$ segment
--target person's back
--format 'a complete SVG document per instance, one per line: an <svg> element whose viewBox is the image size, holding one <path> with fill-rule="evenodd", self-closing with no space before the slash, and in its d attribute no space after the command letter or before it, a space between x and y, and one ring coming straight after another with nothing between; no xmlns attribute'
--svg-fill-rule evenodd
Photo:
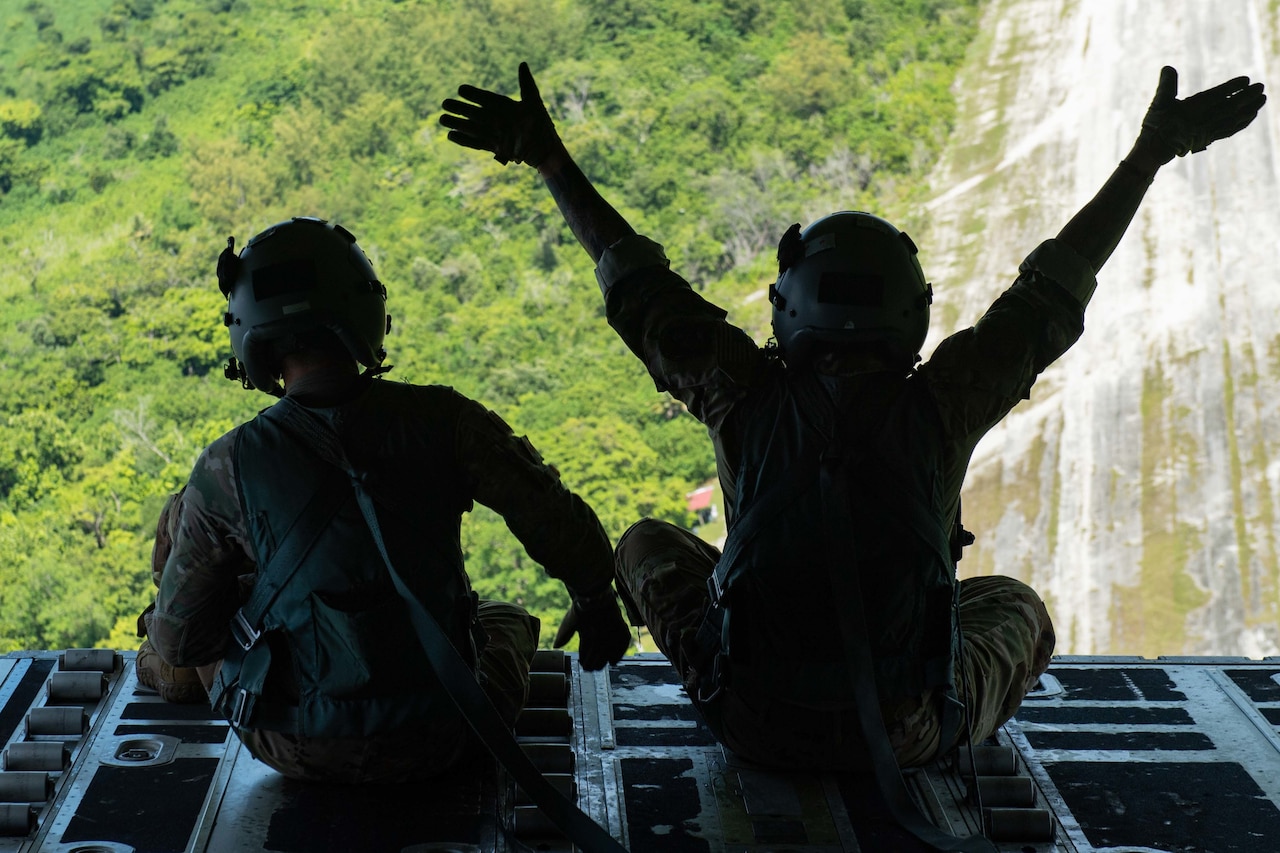
<svg viewBox="0 0 1280 853"><path fill-rule="evenodd" d="M197 667L211 702L255 756L291 778L346 782L389 782L435 775L455 764L468 741L466 724L433 671L408 612L416 603L425 608L478 679L505 725L514 723L528 692L528 663L537 647L539 621L514 604L479 601L470 588L460 543L460 520L476 500L497 511L533 557L570 589L584 667L595 669L624 655L630 639L611 589L611 547L594 514L497 415L448 388L381 381L386 292L348 231L319 220L294 218L257 235L237 257L230 245L219 261L219 281L229 305L225 318L235 353L227 376L282 399L211 444L201 455L184 490L165 509L157 542L157 602L145 625L154 653L139 654L139 680L173 696L174 668Z"/></svg>
<svg viewBox="0 0 1280 853"><path fill-rule="evenodd" d="M730 522L724 554L695 545L689 533L650 521L639 522L618 544L618 580L663 649L684 673L686 686L724 742L745 757L776 766L866 767L860 705L875 695L900 764L920 764L961 734L960 692L987 732L1006 718L1048 662L1053 644L1052 623L1035 591L1008 577L969 582L957 594L953 568L960 544L959 498L965 467L976 443L1030 387L1039 371L1079 335L1082 306L1054 282L1087 273L1080 261L1060 262L1048 251L974 329L955 335L924 366L913 367L927 330L930 289L915 259L914 244L890 224L866 213L843 212L786 233L779 250L780 276L771 294L777 347L759 348L662 264L661 250L641 236L624 238L601 255L600 269L610 323L649 366L652 376L709 426ZM1017 627L986 639L972 634L969 653L962 653L958 621ZM864 646L871 653L864 674L851 665ZM980 672L955 671L963 660L981 660ZM713 576L715 590L707 601L706 577Z"/></svg>
<svg viewBox="0 0 1280 853"><path fill-rule="evenodd" d="M671 270L661 247L638 234L588 181L561 142L526 64L519 66L520 101L466 85L443 104L450 141L537 168L578 240L595 262L608 320L655 379L709 427L730 523L724 554L686 531L648 519L636 523L617 544L617 579L633 620L647 624L721 741L750 758L783 766L866 767L853 742L887 737L894 752L876 766L927 762L956 739L956 707L965 708L970 740L981 741L1008 719L1050 660L1053 624L1036 592L1012 578L977 577L953 586L961 484L976 441L1028 393L1038 374L1076 340L1100 270L1127 228L1157 170L1175 156L1197 151L1248 126L1265 101L1261 86L1240 77L1180 101L1175 70L1166 67L1136 143L1095 198L1022 262L1017 280L973 327L949 337L914 374L932 292L919 273L914 244L875 216L847 211L787 232L779 247L779 279L769 293L782 367ZM887 378L809 379L809 367L836 359L845 345L888 347ZM844 665L832 697L821 694L828 682L805 668ZM882 245L868 256L848 249L866 236L873 231ZM890 256L909 253L912 274ZM864 396L883 383L878 402L869 406ZM849 712L849 686L857 685L856 710ZM882 721L868 698L877 692Z"/></svg>
<svg viewBox="0 0 1280 853"><path fill-rule="evenodd" d="M951 579L950 545L940 491L943 437L925 384L894 371L846 375L776 368L773 382L741 401L720 431L735 434L742 450L736 470L721 470L740 484L736 498L739 519L779 489L789 489L787 497L759 518L735 595L735 652L755 664L732 669L734 690L751 689L799 704L855 704L857 689L851 681L839 622L849 616L832 586L831 571L856 574L863 596L876 605L866 614L883 697L897 699L922 692L926 661L951 654L947 629L925 637L924 625L950 625ZM760 663L772 657L777 663L766 668Z"/></svg>

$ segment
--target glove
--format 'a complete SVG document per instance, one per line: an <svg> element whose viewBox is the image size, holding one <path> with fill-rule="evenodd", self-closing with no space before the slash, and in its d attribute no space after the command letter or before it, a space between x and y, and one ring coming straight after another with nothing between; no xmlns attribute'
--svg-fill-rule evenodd
<svg viewBox="0 0 1280 853"><path fill-rule="evenodd" d="M527 63L521 62L518 72L521 100L515 101L505 96L467 85L460 86L457 93L467 101L447 99L441 104L446 113L439 118L440 124L450 129L447 139L464 147L493 152L495 160L503 164L513 161L526 163L537 168L560 141L554 125L544 105Z"/></svg>
<svg viewBox="0 0 1280 853"><path fill-rule="evenodd" d="M1162 70L1156 94L1142 122L1143 131L1152 133L1159 140L1161 152L1160 161L1165 164L1174 157L1202 151L1212 142L1229 137L1250 124L1266 100L1262 83L1250 83L1248 77L1241 76L1180 100L1176 98L1178 78L1175 68L1165 66Z"/></svg>
<svg viewBox="0 0 1280 853"><path fill-rule="evenodd" d="M554 648L562 648L576 632L580 637L579 650L579 660L584 670L593 671L601 669L607 664L615 664L623 657L630 646L632 638L630 629L623 618L611 587L606 587L601 593L588 597L584 596L576 597L561 623L553 642Z"/></svg>

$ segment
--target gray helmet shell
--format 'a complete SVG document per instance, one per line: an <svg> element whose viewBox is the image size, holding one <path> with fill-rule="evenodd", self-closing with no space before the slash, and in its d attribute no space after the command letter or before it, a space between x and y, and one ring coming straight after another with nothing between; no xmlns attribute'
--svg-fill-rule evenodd
<svg viewBox="0 0 1280 853"><path fill-rule="evenodd" d="M916 362L928 330L932 292L918 261L916 246L907 235L880 217L860 211L839 211L815 221L799 235L801 247L792 247L793 261L781 271L771 291L774 336L786 360L792 364L808 360L816 345L879 342L886 343L894 355ZM780 246L780 268L786 251Z"/></svg>
<svg viewBox="0 0 1280 853"><path fill-rule="evenodd" d="M281 391L271 344L285 337L326 329L333 332L354 359L367 368L377 367L385 357L383 340L391 325L386 310L386 291L354 236L342 226L318 218L296 217L265 229L247 242L232 265L230 281L222 284L229 300L224 321L229 330L232 349L253 386L273 394Z"/></svg>

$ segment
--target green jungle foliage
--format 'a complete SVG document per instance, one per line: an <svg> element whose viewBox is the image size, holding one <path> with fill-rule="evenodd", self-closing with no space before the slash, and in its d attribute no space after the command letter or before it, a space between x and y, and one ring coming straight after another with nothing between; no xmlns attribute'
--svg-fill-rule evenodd
<svg viewBox="0 0 1280 853"><path fill-rule="evenodd" d="M0 331L0 648L135 647L134 619L153 596L149 559L158 511L206 444L271 401L222 378L228 348L213 268L229 234L239 241L292 214L339 220L356 234L390 290L392 378L453 386L498 411L593 505L613 538L643 515L691 525L684 494L715 475L703 428L654 385L605 324L590 261L570 235L535 173L447 143L437 122L440 102L464 82L515 94L517 63L528 60L564 137L587 173L638 229L664 242L676 268L764 342L773 248L788 223L851 207L903 217L951 128L954 105L949 89L973 31L979 0L289 0L30 0L5 0L0 6L0 284L5 318ZM544 642L553 634L568 597L525 556L497 515L478 507L463 526L468 565L480 595L519 601L544 619Z"/></svg>

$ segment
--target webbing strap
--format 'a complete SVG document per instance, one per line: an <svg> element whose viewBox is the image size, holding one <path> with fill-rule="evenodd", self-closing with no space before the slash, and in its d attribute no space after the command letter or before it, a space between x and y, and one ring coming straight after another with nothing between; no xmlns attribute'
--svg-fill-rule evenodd
<svg viewBox="0 0 1280 853"><path fill-rule="evenodd" d="M583 850L622 853L625 848L548 782L519 746L455 648L429 611L407 586L395 568L385 547L372 500L357 479L356 484L357 498L395 587L407 603L415 631L440 682L478 737L553 824Z"/></svg>
<svg viewBox="0 0 1280 853"><path fill-rule="evenodd" d="M996 853L996 846L981 834L959 838L944 832L926 818L908 792L890 742L880 708L866 621L865 608L853 548L839 548L837 538L841 529L840 518L848 518L848 496L840 476L843 469L843 460L828 458L821 467L822 493L830 499L825 504L828 557L827 562L834 597L844 605L847 618L839 619L847 660L859 700L856 704L859 727L870 756L878 789L891 815L897 824L934 850L961 853Z"/></svg>
<svg viewBox="0 0 1280 853"><path fill-rule="evenodd" d="M741 573L743 567L741 558L745 550L765 525L766 520L777 515L816 483L817 454L806 454L797 463L789 469L784 480L776 485L752 504L729 532L724 549L712 575L712 590L716 602L727 593Z"/></svg>
<svg viewBox="0 0 1280 853"><path fill-rule="evenodd" d="M333 476L325 479L315 491L283 536L278 547L267 562L258 568L254 588L248 599L233 616L230 627L233 637L246 653L255 645L261 633L263 618L282 590L292 579L303 564L307 554L351 494L343 486L341 476L335 472ZM239 459L238 441L234 458Z"/></svg>
<svg viewBox="0 0 1280 853"><path fill-rule="evenodd" d="M284 407L282 425L314 440L307 444L327 462L349 474L360 508L395 588L407 604L412 624L431 666L445 691L484 745L503 766L549 820L582 850L603 853L626 853L625 848L606 831L553 786L533 764L521 748L445 632L420 599L407 585L394 566L383 537L375 504L359 475L352 468L335 434L299 405L285 398L277 407Z"/></svg>

